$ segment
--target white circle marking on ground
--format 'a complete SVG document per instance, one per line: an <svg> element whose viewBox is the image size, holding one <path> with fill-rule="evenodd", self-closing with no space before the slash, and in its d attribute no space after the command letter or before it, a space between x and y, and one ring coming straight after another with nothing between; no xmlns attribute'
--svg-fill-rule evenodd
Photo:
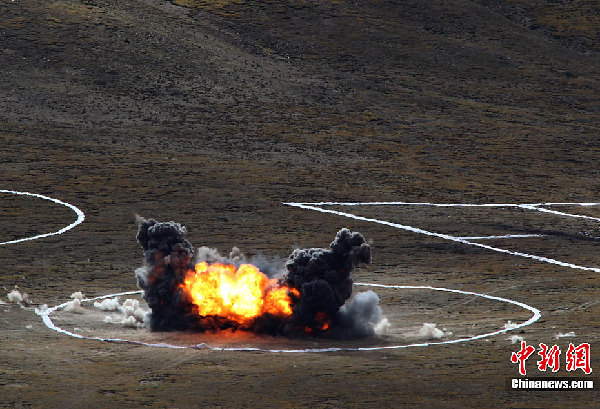
<svg viewBox="0 0 600 409"><path fill-rule="evenodd" d="M218 347L202 344L187 346L176 345L165 343L147 343L139 341L116 338L105 338L81 335L61 328L54 324L49 315L64 307L68 302L41 311L36 309L36 313L41 316L46 326L50 329L76 338L109 342L124 343L154 347L181 349L208 349L216 351L240 351L280 353L310 353L356 351L371 351L408 348L413 347L423 347L436 345L453 344L482 339L524 327L537 321L542 316L539 310L526 304L505 298L467 291L438 287L420 286L389 285L369 283L355 283L355 285L380 288L407 289L418 289L447 292L479 297L515 305L534 313L528 320L519 324L512 328L506 328L491 332L470 337L434 342L415 343L411 344L353 348L345 347L299 349L267 349L248 347L243 348L229 347ZM106 295L82 300L84 302L127 295L140 294L142 291L132 291Z"/></svg>
<svg viewBox="0 0 600 409"><path fill-rule="evenodd" d="M18 195L29 196L43 199L65 206L74 211L77 216L76 221L57 231L19 239L4 242L0 242L0 246L3 245L12 244L39 239L42 238L62 234L80 224L85 220L85 214L80 209L75 206L57 199L40 194L0 189L0 193Z"/></svg>

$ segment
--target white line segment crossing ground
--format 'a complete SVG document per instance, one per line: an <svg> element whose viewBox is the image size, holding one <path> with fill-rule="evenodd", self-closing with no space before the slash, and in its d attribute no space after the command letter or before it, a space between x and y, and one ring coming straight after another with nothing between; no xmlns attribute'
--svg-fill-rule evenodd
<svg viewBox="0 0 600 409"><path fill-rule="evenodd" d="M288 202L282 204L303 209L332 214L358 220L380 224L412 232L440 238L451 241L457 242L511 255L518 256L570 268L600 273L600 268L583 266L561 261L546 257L515 251L495 247L472 241L470 240L496 238L495 236L475 237L477 238L470 237L466 238L434 232L411 226L378 219L359 216L351 213L343 212L325 208L325 206L370 206L374 205L381 206L385 205L394 206L406 205L417 206L452 207L514 207L559 215L559 216L581 218L595 220L600 222L600 218L573 214L547 209L539 206L595 206L600 205L600 203L549 203L527 204L453 204L394 202L334 202L302 203ZM512 236L508 238L516 238L517 234ZM505 238L501 236L497 238Z"/></svg>

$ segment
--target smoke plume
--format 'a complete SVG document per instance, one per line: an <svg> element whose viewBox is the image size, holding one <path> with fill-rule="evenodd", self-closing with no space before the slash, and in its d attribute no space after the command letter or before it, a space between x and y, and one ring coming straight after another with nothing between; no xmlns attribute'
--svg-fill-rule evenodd
<svg viewBox="0 0 600 409"><path fill-rule="evenodd" d="M228 257L221 256L216 250L200 246L195 255L192 245L186 238L186 228L177 223L141 219L137 239L144 251L145 265L136 271L137 282L151 310L148 323L152 331L190 330L199 331L242 328L262 333L302 336L309 334L337 338L349 338L371 336L375 334L374 326L383 319L376 294L371 291L357 294L348 304L344 305L351 295L353 284L351 274L357 265L371 262L370 247L361 234L344 229L340 230L328 249L316 248L294 250L285 264L269 262L263 256L250 260L268 277L266 291L283 291L287 294L289 315L278 314L268 310L250 321L238 322L230 316L204 315L198 314L198 304L193 301L189 291L182 289L187 277L193 274L197 262L233 264L236 268L248 262L247 258L235 247Z"/></svg>
<svg viewBox="0 0 600 409"><path fill-rule="evenodd" d="M343 228L337 234L329 249L315 248L294 250L286 264L288 272L286 278L287 283L298 290L300 294L293 307L295 328L302 328L311 332L327 332L335 338L358 337L374 335L373 324L379 322L382 316L377 295L372 292L358 294L350 304L343 306L352 293L353 285L351 273L359 263L371 263L371 249L361 234Z"/></svg>
<svg viewBox="0 0 600 409"><path fill-rule="evenodd" d="M189 303L180 287L188 270L193 269L193 248L191 244L185 237L187 233L186 228L175 222L166 222L160 223L155 220L142 220L138 230L137 239L144 251L145 261L144 266L136 270L137 285L143 290L143 296L152 311L150 318L150 328L154 331L180 330L193 329L197 322Z"/></svg>

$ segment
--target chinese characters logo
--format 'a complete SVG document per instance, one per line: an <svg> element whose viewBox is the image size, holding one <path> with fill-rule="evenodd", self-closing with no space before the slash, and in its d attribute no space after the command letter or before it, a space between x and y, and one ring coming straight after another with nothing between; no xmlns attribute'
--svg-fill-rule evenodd
<svg viewBox="0 0 600 409"><path fill-rule="evenodd" d="M580 369L586 374L590 374L592 371L590 364L590 347L589 343L583 343L577 346L570 343L565 354L566 370L570 372ZM554 372L558 372L560 368L560 358L561 351L559 346L555 345L549 348L546 344L540 342L538 354L540 359L537 363L538 371L546 372L549 367ZM521 341L521 347L519 351L511 353L511 362L519 365L519 373L526 376L526 360L535 352L535 348L531 345L527 345L526 341Z"/></svg>

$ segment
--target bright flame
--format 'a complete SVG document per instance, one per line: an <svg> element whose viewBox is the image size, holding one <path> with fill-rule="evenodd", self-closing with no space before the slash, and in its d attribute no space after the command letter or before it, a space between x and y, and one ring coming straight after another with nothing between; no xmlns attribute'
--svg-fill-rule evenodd
<svg viewBox="0 0 600 409"><path fill-rule="evenodd" d="M308 334L314 333L315 330L324 331L326 331L331 325L331 320L326 312L321 312L321 311L316 313L315 318L315 327L312 328L308 326L305 327L305 332L310 333Z"/></svg>
<svg viewBox="0 0 600 409"><path fill-rule="evenodd" d="M195 265L195 271L189 271L184 281L183 289L191 297L193 304L197 306L199 316L219 316L239 323L243 326L250 325L254 319L266 313L283 317L292 316L290 293L299 295L297 290L286 286L282 286L277 279L269 279L256 267L250 264L244 264L237 268L233 265L216 263L210 265L204 261Z"/></svg>

